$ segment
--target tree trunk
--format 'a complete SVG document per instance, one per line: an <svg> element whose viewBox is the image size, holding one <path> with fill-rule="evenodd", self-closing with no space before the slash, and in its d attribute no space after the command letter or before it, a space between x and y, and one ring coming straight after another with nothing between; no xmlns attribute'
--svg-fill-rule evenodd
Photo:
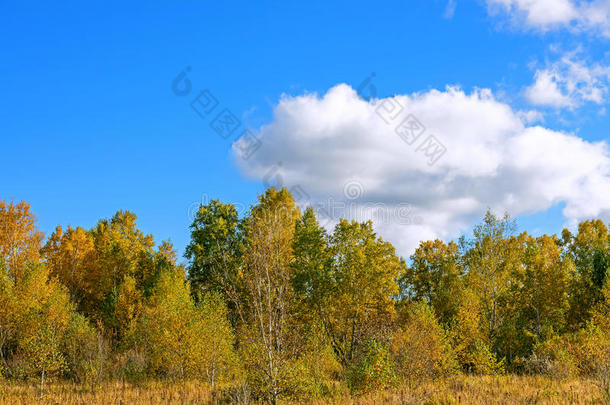
<svg viewBox="0 0 610 405"><path fill-rule="evenodd" d="M41 374L40 391L40 396L42 399L43 393L44 382L45 376L45 370L43 370Z"/></svg>

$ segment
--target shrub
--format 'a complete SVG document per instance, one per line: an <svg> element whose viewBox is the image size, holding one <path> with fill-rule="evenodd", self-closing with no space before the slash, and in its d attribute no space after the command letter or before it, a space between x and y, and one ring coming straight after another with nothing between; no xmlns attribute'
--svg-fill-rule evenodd
<svg viewBox="0 0 610 405"><path fill-rule="evenodd" d="M354 365L349 374L349 384L353 392L364 393L373 391L382 390L392 387L396 382L396 377L392 367L392 363L388 347L374 339L370 339L366 344L364 352L361 359Z"/></svg>
<svg viewBox="0 0 610 405"><path fill-rule="evenodd" d="M396 372L402 381L406 381L410 384L428 378L456 373L459 367L445 330L439 325L431 307L422 302L413 305L410 309L410 313L404 325L394 334L390 348L391 354Z"/></svg>

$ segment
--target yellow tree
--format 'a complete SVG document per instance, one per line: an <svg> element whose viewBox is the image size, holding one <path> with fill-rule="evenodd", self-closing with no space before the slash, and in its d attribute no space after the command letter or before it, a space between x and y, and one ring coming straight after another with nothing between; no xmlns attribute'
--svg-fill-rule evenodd
<svg viewBox="0 0 610 405"><path fill-rule="evenodd" d="M473 233L473 239L469 241L462 240L463 248L469 248L464 259L467 274L466 281L472 288L480 301L484 323L483 327L490 342L494 339L503 320L504 313L501 306L503 299L509 291L511 284L511 279L515 266L519 266L519 241L509 238L514 228L514 223L510 221L508 215L498 218L488 211L482 224L475 226Z"/></svg>
<svg viewBox="0 0 610 405"><path fill-rule="evenodd" d="M204 296L199 308L195 306L182 267L162 272L136 323L131 339L132 345L145 353L148 363L149 372L154 375L184 378L196 378L205 377L212 387L219 380L234 372L237 361L233 348L233 335L224 304L215 296Z"/></svg>
<svg viewBox="0 0 610 405"><path fill-rule="evenodd" d="M522 281L521 295L525 309L529 312L531 321L531 329L539 340L543 338L543 326L557 332L564 326L565 316L569 306L568 297L568 290L573 271L570 260L562 260L561 251L556 240L552 237L545 235L538 238L528 237L525 255L525 269Z"/></svg>
<svg viewBox="0 0 610 405"><path fill-rule="evenodd" d="M0 375L8 368L7 360L13 347L13 341L15 334L15 324L17 312L15 307L16 303L16 299L14 289L14 283L9 274L4 262L0 259L0 360L2 363L0 366Z"/></svg>
<svg viewBox="0 0 610 405"><path fill-rule="evenodd" d="M96 264L96 256L94 248L93 237L82 228L78 227L74 229L69 226L67 230L64 234L62 227L58 226L45 245L41 250L42 257L53 276L57 277L70 291L71 299L78 304L86 297L87 292L90 288L86 283L86 277L89 272L93 271Z"/></svg>
<svg viewBox="0 0 610 405"><path fill-rule="evenodd" d="M4 261L9 270L9 274L14 278L21 278L26 268L28 263L37 263L39 259L39 252L43 237L42 233L37 228L35 215L31 212L29 204L23 201L16 204L12 202L8 203L0 199L0 260Z"/></svg>
<svg viewBox="0 0 610 405"><path fill-rule="evenodd" d="M49 279L48 271L41 265L30 265L25 271L21 280L15 284L16 309L18 314L16 321L16 338L18 347L17 351L19 372L27 376L38 375L40 379L40 389L42 394L45 380L48 376L65 371L66 366L64 354L62 352L62 342L73 312L73 308L66 290L63 286L53 279Z"/></svg>
<svg viewBox="0 0 610 405"><path fill-rule="evenodd" d="M424 302L420 301L409 305L406 320L393 335L390 348L395 365L395 369L399 377L410 384L427 378L455 373L458 369L458 363L445 330L439 324L432 308Z"/></svg>
<svg viewBox="0 0 610 405"><path fill-rule="evenodd" d="M342 363L347 364L353 359L357 349L376 334L383 335L383 326L388 324L395 313L394 298L399 292L397 281L407 266L396 256L394 247L374 234L372 222L359 223L354 221L341 220L330 237L329 245L333 259L331 272L326 284L321 287L324 291L323 297L322 318L334 349Z"/></svg>
<svg viewBox="0 0 610 405"><path fill-rule="evenodd" d="M257 368L260 373L263 393L275 404L281 392L281 374L289 352L289 346L287 342L291 303L294 295L291 282L293 277L293 241L296 222L300 215L293 198L286 189L278 191L270 187L259 199L259 204L253 207L245 223L246 235L246 247L243 259L243 278L244 290L249 310L248 316L252 330L248 337L259 350L251 356L251 367Z"/></svg>

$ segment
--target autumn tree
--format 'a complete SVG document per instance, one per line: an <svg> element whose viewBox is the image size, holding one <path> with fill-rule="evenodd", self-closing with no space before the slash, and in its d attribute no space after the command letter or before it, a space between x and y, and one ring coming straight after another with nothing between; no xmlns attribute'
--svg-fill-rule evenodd
<svg viewBox="0 0 610 405"><path fill-rule="evenodd" d="M319 224L312 208L308 207L296 224L293 246L295 259L293 263L293 284L299 304L299 313L302 322L316 322L323 327L329 326L329 320L323 318L328 314L324 309L328 306L329 290L332 280L332 259L331 252L327 244L327 237L326 232Z"/></svg>
<svg viewBox="0 0 610 405"><path fill-rule="evenodd" d="M39 259L39 252L42 242L43 236L36 226L36 218L30 208L29 204L23 201L16 204L12 202L8 203L0 199L0 260L4 261L8 269L10 275L14 278L21 278L29 262L30 263L38 263Z"/></svg>
<svg viewBox="0 0 610 405"><path fill-rule="evenodd" d="M521 294L530 323L530 331L535 333L537 340L542 340L546 328L550 328L552 332L561 330L564 326L566 313L569 307L568 292L573 270L571 261L562 259L560 249L555 239L546 235L537 238L528 237L524 261L525 269L523 276Z"/></svg>
<svg viewBox="0 0 610 405"><path fill-rule="evenodd" d="M250 322L251 333L245 335L256 350L249 352L250 365L262 373L259 380L263 394L275 404L282 391L281 381L285 363L290 354L289 335L289 323L294 295L292 286L294 254L293 249L293 240L296 222L300 215L293 198L286 189L278 191L270 187L259 199L259 203L253 207L245 223L246 247L243 258L243 280L245 297L247 304L243 306L249 310L247 317Z"/></svg>
<svg viewBox="0 0 610 405"><path fill-rule="evenodd" d="M72 300L76 303L79 310L96 322L102 322L105 330L116 339L120 339L125 335L130 324L137 316L145 296L149 295L161 272L173 268L176 261L176 254L171 243L163 241L155 252L153 235L146 235L137 227L135 214L119 210L110 220L101 220L92 230L68 227L64 233L62 227L58 227L41 250L44 261L53 276L57 277L69 289Z"/></svg>
<svg viewBox="0 0 610 405"><path fill-rule="evenodd" d="M41 395L43 390L45 379L54 374L59 374L66 371L65 353L62 352L62 343L73 312L73 307L70 301L68 292L63 286L54 280L49 278L48 271L40 264L31 264L25 271L22 278L14 286L16 300L15 307L18 312L16 317L17 367L15 371L24 376L39 375Z"/></svg>
<svg viewBox="0 0 610 405"><path fill-rule="evenodd" d="M343 364L347 364L353 359L356 352L367 340L377 335L382 335L395 313L394 298L399 292L397 281L406 265L397 257L393 246L376 235L371 222L359 223L354 221L340 220L329 239L329 247L333 260L330 272L323 282L320 294L323 304L321 318L329 335L333 348Z"/></svg>
<svg viewBox="0 0 610 405"><path fill-rule="evenodd" d="M607 269L610 264L610 250L608 229L601 220L590 220L581 222L578 227L578 232L575 236L566 228L561 235L566 257L574 263L576 272L572 285L570 297L570 311L568 315L568 321L573 330L583 326L590 318L592 308L603 298L601 291L605 282Z"/></svg>
<svg viewBox="0 0 610 405"><path fill-rule="evenodd" d="M6 266L0 258L0 362L0 375L6 373L9 367L7 362L14 348L14 342L17 312L16 305L16 300L14 288L14 281L9 274Z"/></svg>
<svg viewBox="0 0 610 405"><path fill-rule="evenodd" d="M75 229L69 227L65 233L60 225L49 238L45 245L41 250L42 257L53 276L55 276L67 287L70 292L71 298L75 303L80 304L91 288L86 283L86 278L89 273L95 270L96 260L93 239L89 233L82 228L78 227Z"/></svg>
<svg viewBox="0 0 610 405"><path fill-rule="evenodd" d="M143 351L146 357L148 371L152 375L181 378L179 379L206 377L212 386L219 380L235 372L236 360L232 345L233 339L232 330L226 316L226 311L222 303L218 302L211 296L206 296L199 309L191 297L189 286L186 282L185 273L180 269L175 270L163 272L151 295L147 298L145 306L131 336L131 341L134 348Z"/></svg>
<svg viewBox="0 0 610 405"><path fill-rule="evenodd" d="M518 249L513 249L517 242L508 238L516 226L509 219L507 215L499 219L488 210L482 223L473 228L473 238L469 240L462 239L463 249L467 249L464 259L467 274L466 281L480 300L485 332L490 340L493 340L502 322L502 311L501 304L503 297L509 290L511 283L512 271L514 267L519 265Z"/></svg>
<svg viewBox="0 0 610 405"><path fill-rule="evenodd" d="M439 323L432 308L422 300L410 304L405 310L405 319L394 333L391 342L390 350L394 363L394 368L400 379L410 385L428 378L456 373L459 367L456 356L450 343L450 339L446 332Z"/></svg>
<svg viewBox="0 0 610 405"><path fill-rule="evenodd" d="M438 240L421 242L419 246L411 257L411 264L401 280L402 293L413 301L425 300L434 310L441 323L448 323L455 317L461 297L463 286L459 247L454 241L447 244Z"/></svg>

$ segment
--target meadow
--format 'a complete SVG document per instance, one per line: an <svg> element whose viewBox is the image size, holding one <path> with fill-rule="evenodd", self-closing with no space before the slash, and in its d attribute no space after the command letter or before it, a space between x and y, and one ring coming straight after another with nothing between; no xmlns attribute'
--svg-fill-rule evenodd
<svg viewBox="0 0 610 405"><path fill-rule="evenodd" d="M307 403L317 405L344 404L351 405L398 404L594 404L610 404L610 398L592 380L574 379L562 380L538 376L527 376L505 375L503 376L460 376L421 384L411 389L405 387L401 390L383 391L355 397L349 395L332 399L300 401L283 400L279 403L289 405ZM184 382L175 382L163 381L138 384L122 383L109 383L92 389L70 383L50 383L41 399L37 385L11 384L4 385L0 390L0 405L19 404L200 404L260 403L256 401L245 401L228 388L216 390L216 394L207 386L196 381Z"/></svg>

